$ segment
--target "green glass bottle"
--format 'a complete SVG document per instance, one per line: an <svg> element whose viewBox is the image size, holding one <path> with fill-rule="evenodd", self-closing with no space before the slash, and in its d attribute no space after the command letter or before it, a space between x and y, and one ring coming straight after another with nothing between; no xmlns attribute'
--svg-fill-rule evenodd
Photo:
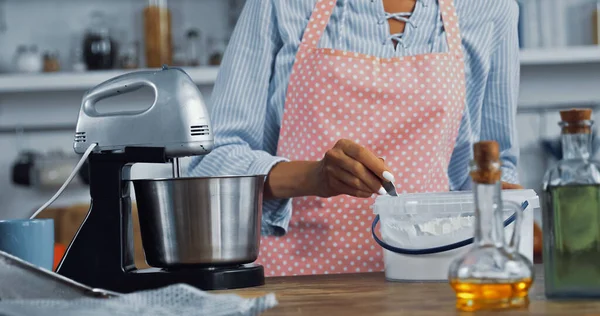
<svg viewBox="0 0 600 316"><path fill-rule="evenodd" d="M543 255L545 278L545 290L547 298L600 298L600 164L590 158L591 150L592 111L588 109L575 109L561 112L561 117L563 158L553 167L548 170L544 178L545 207L542 214L543 222Z"/></svg>

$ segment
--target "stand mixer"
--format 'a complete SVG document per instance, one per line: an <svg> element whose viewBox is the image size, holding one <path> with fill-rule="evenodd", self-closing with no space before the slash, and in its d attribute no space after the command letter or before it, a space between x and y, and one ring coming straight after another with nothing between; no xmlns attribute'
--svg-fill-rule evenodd
<svg viewBox="0 0 600 316"><path fill-rule="evenodd" d="M213 139L208 112L198 89L190 77L181 69L165 67L161 70L132 72L109 80L95 87L84 96L80 110L74 142L74 152L82 154L93 144L97 144L89 158L91 207L88 214L68 248L57 269L57 273L86 285L124 293L162 287L177 283L185 283L203 290L218 290L264 285L264 267L252 263L258 255L263 177L180 178L179 158L207 154L213 149ZM147 260L153 268L142 270L135 268L133 250L133 235L129 183L131 166L136 163L171 163L173 167L173 179L134 180L143 244ZM134 91L143 87L151 87L155 95L155 102L147 110L103 114L96 112L95 103L112 96ZM223 201L243 190L250 190L258 198L249 200L245 195L228 204ZM248 249L246 256L236 256L240 250ZM236 223L238 217L247 223Z"/></svg>

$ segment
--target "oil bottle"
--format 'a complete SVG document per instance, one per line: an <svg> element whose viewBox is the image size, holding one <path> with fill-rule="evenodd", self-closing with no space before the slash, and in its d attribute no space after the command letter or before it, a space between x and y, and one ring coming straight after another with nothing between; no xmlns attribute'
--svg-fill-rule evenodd
<svg viewBox="0 0 600 316"><path fill-rule="evenodd" d="M599 163L590 159L591 149L592 113L591 109L574 109L561 112L561 126L563 158L553 167L546 172L543 184L545 206L542 213L544 279L545 283L545 293L548 298L600 298L600 170Z"/></svg>
<svg viewBox="0 0 600 316"><path fill-rule="evenodd" d="M529 306L529 290L534 280L532 263L518 251L523 214L520 205L502 201L501 190L501 171L499 157L499 144L493 141L484 141L474 144L474 158L471 164L471 174L475 203L475 224L474 239L472 247L463 257L456 259L449 267L449 282L456 294L456 309L463 311L469 311L523 308ZM515 218L513 234L508 244L505 240L503 220L503 215L508 206L515 211Z"/></svg>

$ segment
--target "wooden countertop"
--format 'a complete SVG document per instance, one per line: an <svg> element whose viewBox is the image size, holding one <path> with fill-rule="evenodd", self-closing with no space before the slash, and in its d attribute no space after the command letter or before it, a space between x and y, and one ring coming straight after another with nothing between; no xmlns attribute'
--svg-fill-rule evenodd
<svg viewBox="0 0 600 316"><path fill-rule="evenodd" d="M454 306L455 300L454 293L447 283L402 283L386 281L383 273L331 275L266 278L266 286L214 293L234 293L244 297L255 297L275 292L279 305L263 314L267 316L284 315L325 315L330 316L341 315L345 316L364 315L372 316L379 315L467 315L473 313L458 313ZM542 267L538 265L536 269L536 280L530 293L530 306L524 310L503 311L495 314L507 315L600 315L600 299L595 301L568 301L562 302L546 300L544 296Z"/></svg>

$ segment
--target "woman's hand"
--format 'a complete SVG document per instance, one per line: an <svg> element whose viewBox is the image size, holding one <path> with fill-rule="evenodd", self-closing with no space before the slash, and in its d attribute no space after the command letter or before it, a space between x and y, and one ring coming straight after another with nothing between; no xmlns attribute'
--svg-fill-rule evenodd
<svg viewBox="0 0 600 316"><path fill-rule="evenodd" d="M389 180L394 181L392 174L387 171L383 160L377 157L369 150L349 140L339 140L332 149L327 151L322 160L318 161L302 161L282 162L273 167L267 178L265 189L265 199L282 198L290 198L304 196L317 196L325 198L344 194L357 197L366 198L376 193L386 194L382 187L382 182Z"/></svg>
<svg viewBox="0 0 600 316"><path fill-rule="evenodd" d="M300 196L317 196L325 198L340 195L348 195L363 198L367 198L376 193L386 194L382 187L383 181L394 181L392 174L386 168L383 159L379 158L367 149L349 140L340 140L330 149L326 153L323 159L319 161L302 161L282 162L273 167L267 178L264 195L265 199L302 197ZM502 182L502 189L523 189L521 185Z"/></svg>
<svg viewBox="0 0 600 316"><path fill-rule="evenodd" d="M363 198L369 197L376 193L383 194L387 193L382 187L382 181L394 180L392 174L386 170L383 160L379 158L367 149L349 140L339 140L334 147L327 151L324 158L319 162L317 172L318 175L316 184L317 188L317 195L321 197L329 197L343 194Z"/></svg>

